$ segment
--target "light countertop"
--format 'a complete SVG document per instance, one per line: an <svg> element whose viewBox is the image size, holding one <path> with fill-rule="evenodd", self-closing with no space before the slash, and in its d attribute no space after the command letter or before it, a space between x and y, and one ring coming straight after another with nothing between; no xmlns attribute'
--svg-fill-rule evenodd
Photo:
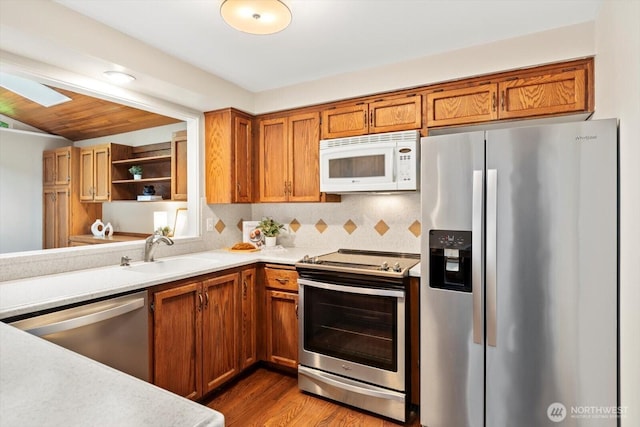
<svg viewBox="0 0 640 427"><path fill-rule="evenodd" d="M240 253L221 250L194 253L173 257L159 258L155 264L140 262L132 263L131 267L111 266L16 280L0 282L0 320L31 313L141 289L173 281L259 262L285 264L293 265L305 255L314 256L332 252L332 249L282 248L246 253ZM410 275L420 277L419 264L411 269ZM181 259L179 269L176 263L173 268L163 269L176 259Z"/></svg>
<svg viewBox="0 0 640 427"><path fill-rule="evenodd" d="M224 426L224 418L222 414L39 338L0 322L0 426L38 425L42 426L75 425L110 426ZM141 262L133 263L130 267L111 266L10 281L0 282L0 320L141 289L177 280L260 262L293 265L305 255L313 256L325 254L334 250L311 250L303 248L277 248L250 253L232 253L222 250L195 253L158 259L154 264ZM410 272L410 276L420 276L419 263Z"/></svg>
<svg viewBox="0 0 640 427"><path fill-rule="evenodd" d="M165 426L224 427L224 416L220 413L90 359L0 322L0 425L8 427L16 426L69 426L118 427Z"/></svg>
<svg viewBox="0 0 640 427"><path fill-rule="evenodd" d="M132 263L130 267L122 267L118 265L29 278L10 281L0 282L0 320L12 317L86 301L141 289L173 281L259 262L267 262L293 265L306 254L313 256L331 252L331 250L310 251L299 247L247 253L232 253L222 250L194 253L173 257L159 258L154 264L141 262ZM181 259L180 268L162 269L163 265L167 265L177 259ZM142 272L135 269L149 267L147 271Z"/></svg>

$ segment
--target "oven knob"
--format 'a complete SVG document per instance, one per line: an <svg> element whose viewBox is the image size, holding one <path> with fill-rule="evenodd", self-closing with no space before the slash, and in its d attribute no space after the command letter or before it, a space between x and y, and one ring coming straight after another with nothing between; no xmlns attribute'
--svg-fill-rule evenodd
<svg viewBox="0 0 640 427"><path fill-rule="evenodd" d="M387 262L383 262L380 267L380 270L385 271L386 271L390 268L389 267Z"/></svg>
<svg viewBox="0 0 640 427"><path fill-rule="evenodd" d="M402 271L401 270L401 268L399 262L396 262L393 266L393 271L398 272Z"/></svg>
<svg viewBox="0 0 640 427"><path fill-rule="evenodd" d="M317 264L319 263L319 257L317 256L316 255L313 259L312 263Z"/></svg>
<svg viewBox="0 0 640 427"><path fill-rule="evenodd" d="M310 261L310 257L308 255L304 255L304 256L302 260L303 263L309 263Z"/></svg>

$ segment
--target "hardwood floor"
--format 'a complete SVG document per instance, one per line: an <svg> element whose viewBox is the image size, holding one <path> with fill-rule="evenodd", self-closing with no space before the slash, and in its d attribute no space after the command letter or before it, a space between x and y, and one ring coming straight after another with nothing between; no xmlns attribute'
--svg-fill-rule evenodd
<svg viewBox="0 0 640 427"><path fill-rule="evenodd" d="M291 426L317 426L328 427L332 426L377 427L388 427L404 425L368 413L344 406L301 392L297 386L297 378L261 367L252 373L220 391L206 405L224 414L226 427ZM419 427L419 420L417 416L405 426Z"/></svg>

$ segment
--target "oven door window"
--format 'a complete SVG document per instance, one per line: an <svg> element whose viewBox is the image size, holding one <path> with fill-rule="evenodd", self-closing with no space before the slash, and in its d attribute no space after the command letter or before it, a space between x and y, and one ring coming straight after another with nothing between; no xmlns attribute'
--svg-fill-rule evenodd
<svg viewBox="0 0 640 427"><path fill-rule="evenodd" d="M397 371L397 297L356 294L310 287L306 287L304 305L304 346L306 350L365 365L391 371Z"/></svg>

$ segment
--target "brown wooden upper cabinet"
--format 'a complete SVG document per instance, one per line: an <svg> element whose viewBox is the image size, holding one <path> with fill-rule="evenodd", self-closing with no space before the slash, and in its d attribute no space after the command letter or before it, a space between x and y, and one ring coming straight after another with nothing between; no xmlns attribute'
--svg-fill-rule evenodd
<svg viewBox="0 0 640 427"><path fill-rule="evenodd" d="M319 112L298 114L285 117L270 119L264 119L260 121L258 176L259 192L259 201L264 202L314 202L322 200L319 189L319 135L320 129Z"/></svg>
<svg viewBox="0 0 640 427"><path fill-rule="evenodd" d="M71 153L72 147L71 146L43 152L43 186L62 185L67 185L71 180Z"/></svg>
<svg viewBox="0 0 640 427"><path fill-rule="evenodd" d="M111 144L103 144L94 146L81 148L80 157L80 200L86 202L103 202L111 200Z"/></svg>
<svg viewBox="0 0 640 427"><path fill-rule="evenodd" d="M205 113L205 153L206 193L207 203L251 203L255 200L253 164L254 160L252 137L253 120L251 116L234 109L230 108Z"/></svg>
<svg viewBox="0 0 640 427"><path fill-rule="evenodd" d="M154 186L155 196L160 196L164 200L177 200L182 201L187 200L187 135L186 131L173 132L171 141L163 142L132 147L112 144L111 179L111 200L137 200L139 195L143 195L146 186ZM134 165L143 167L142 177L135 180L129 170ZM116 146L120 150L116 152Z"/></svg>
<svg viewBox="0 0 640 427"><path fill-rule="evenodd" d="M389 99L385 99L333 108L322 111L322 138L327 139L376 133L417 129L422 128L422 97L417 94Z"/></svg>
<svg viewBox="0 0 640 427"><path fill-rule="evenodd" d="M588 84L591 79L588 75L590 68L587 63L581 66L571 67L566 69L542 70L537 74L504 76L494 81L436 90L426 95L427 111L427 127L433 127L470 124L495 120L522 118L585 111L589 110Z"/></svg>
<svg viewBox="0 0 640 427"><path fill-rule="evenodd" d="M187 161L187 130L173 132L171 143L171 200L182 201L187 201L187 178L188 174Z"/></svg>
<svg viewBox="0 0 640 427"><path fill-rule="evenodd" d="M120 159L127 156L131 147L124 145L109 143L80 148L80 200L84 202L108 202L112 200L111 163L114 160Z"/></svg>

